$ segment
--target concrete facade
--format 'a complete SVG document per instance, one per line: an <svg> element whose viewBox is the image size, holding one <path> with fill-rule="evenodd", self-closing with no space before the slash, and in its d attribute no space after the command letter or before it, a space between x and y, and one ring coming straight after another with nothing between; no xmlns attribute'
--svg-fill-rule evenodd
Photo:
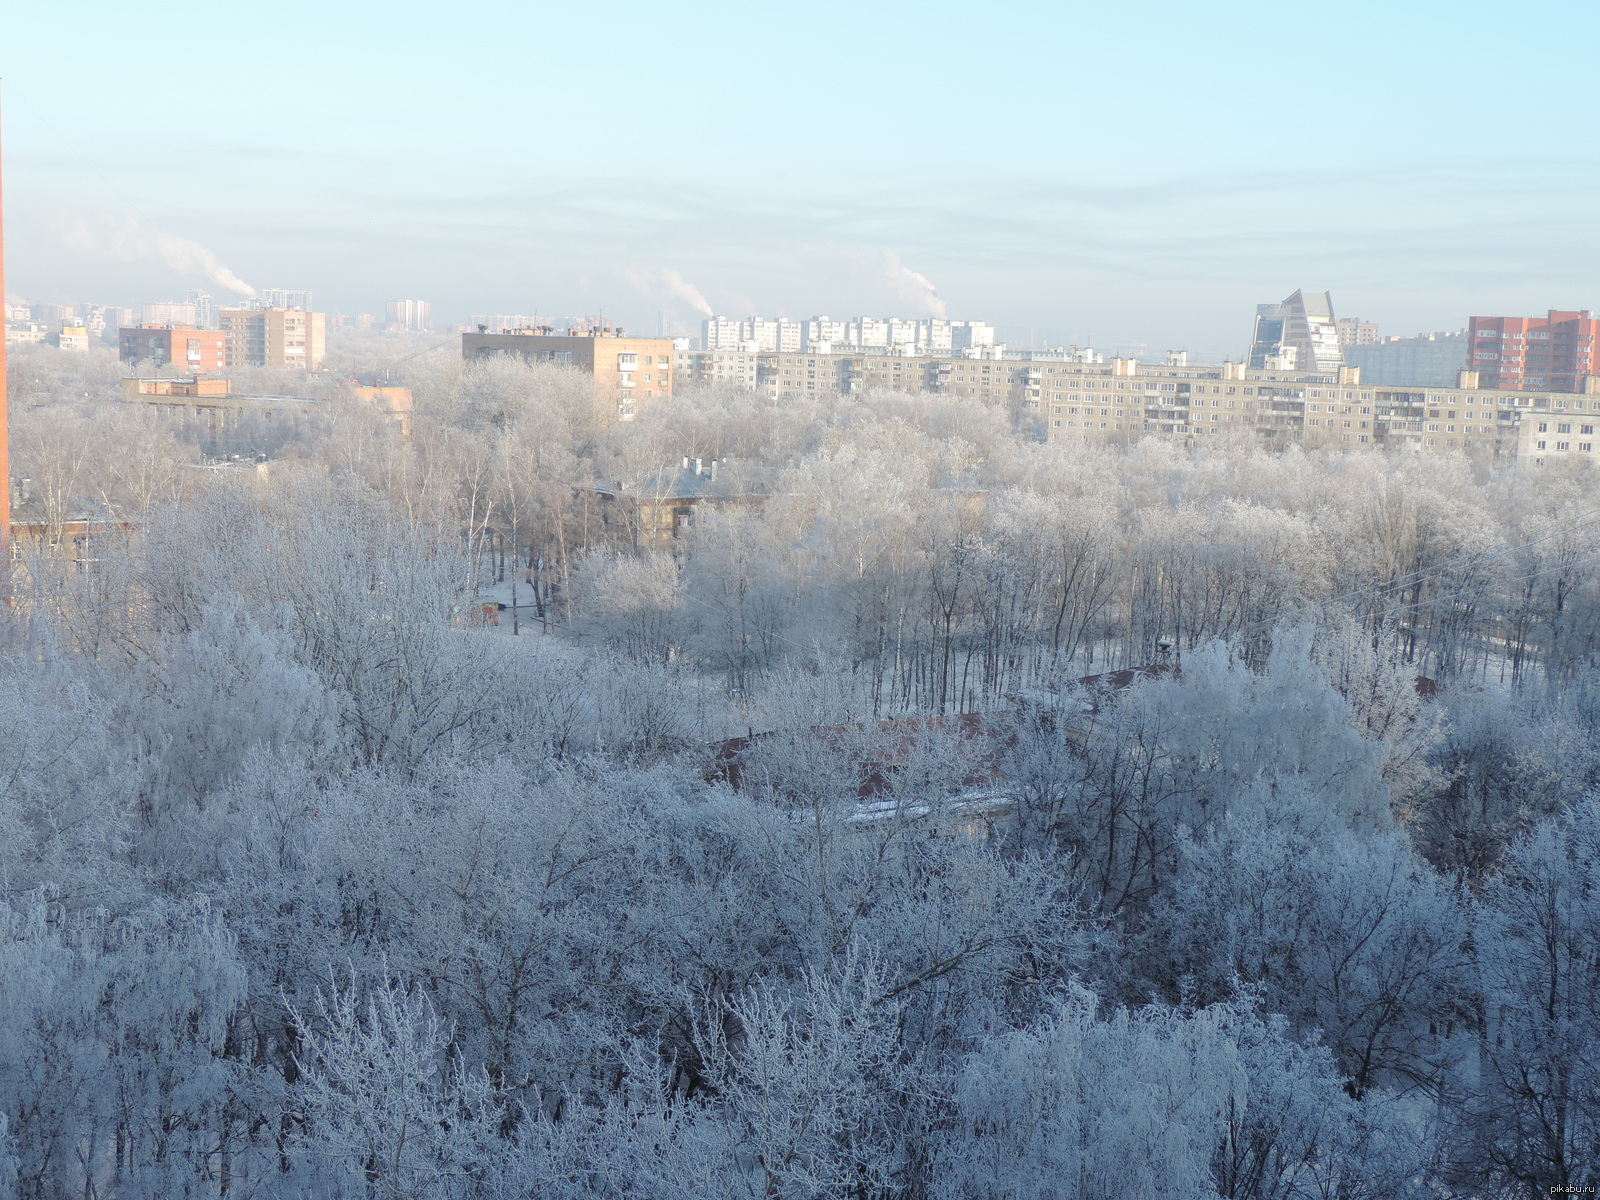
<svg viewBox="0 0 1600 1200"><path fill-rule="evenodd" d="M1405 386L1442 387L1453 385L1467 361L1467 338L1464 331L1421 334L1414 337L1395 337L1364 345L1348 345L1344 347L1345 364L1360 367L1362 378L1368 382Z"/></svg>
<svg viewBox="0 0 1600 1200"><path fill-rule="evenodd" d="M304 370L320 370L326 355L326 314L285 307L270 307L259 309L224 309L218 315L220 330L226 339L228 367L259 366Z"/></svg>
<svg viewBox="0 0 1600 1200"><path fill-rule="evenodd" d="M475 361L510 355L529 361L572 366L592 376L603 393L615 399L617 420L631 420L642 403L671 397L673 389L673 341L665 338L633 338L605 333L556 333L538 330L503 333L470 333L462 335L462 352L464 360Z"/></svg>

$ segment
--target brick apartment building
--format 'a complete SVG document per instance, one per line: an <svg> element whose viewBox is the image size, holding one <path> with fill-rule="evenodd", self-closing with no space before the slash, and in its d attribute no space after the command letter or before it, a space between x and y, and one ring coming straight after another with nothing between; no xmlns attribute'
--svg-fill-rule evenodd
<svg viewBox="0 0 1600 1200"><path fill-rule="evenodd" d="M119 356L122 362L135 363L148 360L164 365L171 365L179 371L193 375L221 374L227 363L226 338L222 332L181 325L142 325L119 328Z"/></svg>
<svg viewBox="0 0 1600 1200"><path fill-rule="evenodd" d="M1549 310L1546 317L1511 317L1473 316L1469 323L1466 368L1477 372L1484 386L1504 390L1585 393L1587 377L1596 373L1597 336L1600 324L1588 310Z"/></svg>

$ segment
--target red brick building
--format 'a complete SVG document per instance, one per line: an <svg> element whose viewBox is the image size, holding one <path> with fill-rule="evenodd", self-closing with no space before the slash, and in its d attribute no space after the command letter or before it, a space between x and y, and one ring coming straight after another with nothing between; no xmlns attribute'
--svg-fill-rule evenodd
<svg viewBox="0 0 1600 1200"><path fill-rule="evenodd" d="M1589 379L1596 374L1600 322L1587 310L1573 311L1549 310L1547 317L1472 317L1469 324L1466 369L1479 372L1479 386L1485 389L1569 392L1582 393L1590 390Z"/></svg>
<svg viewBox="0 0 1600 1200"><path fill-rule="evenodd" d="M137 327L119 329L119 356L122 361L133 363L148 360L171 365L181 372L190 375L220 374L225 370L227 345L225 333L218 330L207 330L178 325L145 325Z"/></svg>

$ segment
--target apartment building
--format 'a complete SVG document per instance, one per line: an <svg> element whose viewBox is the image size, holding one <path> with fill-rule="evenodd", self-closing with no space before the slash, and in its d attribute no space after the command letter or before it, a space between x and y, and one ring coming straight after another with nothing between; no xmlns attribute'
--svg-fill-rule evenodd
<svg viewBox="0 0 1600 1200"><path fill-rule="evenodd" d="M260 309L223 309L218 314L221 333L226 338L227 367L260 366L304 370L319 370L326 357L326 314L285 307L269 307Z"/></svg>
<svg viewBox="0 0 1600 1200"><path fill-rule="evenodd" d="M995 345L994 327L984 322L953 322L938 318L916 319L864 316L837 320L824 315L800 321L783 318L748 317L739 320L715 315L702 322L701 349L763 353L831 352L842 349L882 350L913 348L918 352L937 354Z"/></svg>
<svg viewBox="0 0 1600 1200"><path fill-rule="evenodd" d="M168 301L164 302L146 302L140 312L140 323L153 326L168 325L194 327L202 327L197 306L193 301Z"/></svg>
<svg viewBox="0 0 1600 1200"><path fill-rule="evenodd" d="M307 312L314 310L313 295L309 290L294 289L268 288L260 291L251 303L250 307L265 309L270 308L284 308Z"/></svg>
<svg viewBox="0 0 1600 1200"><path fill-rule="evenodd" d="M681 351L681 369L702 382L730 386L784 400L822 393L850 395L870 390L891 390L909 393L938 392L969 397L990 406L1038 407L1038 368L1030 362L1004 359L992 353L984 359L962 356L928 356L882 350L840 354L831 348L796 354L766 354L749 351Z"/></svg>
<svg viewBox="0 0 1600 1200"><path fill-rule="evenodd" d="M1505 465L1518 457L1523 426L1556 403L1586 405L1586 411L1600 410L1600 396L1584 400L1548 395L1518 394L1483 388L1472 372L1459 372L1455 387L1423 387L1362 384L1360 368L1344 367L1328 375L1252 370L1242 364L1178 369L1141 366L1122 360L1124 378L1107 378L1102 368L1070 371L1071 378L1045 379L1044 403L1047 438L1094 444L1154 434L1179 438L1190 444L1235 432L1266 446L1346 449L1399 448L1428 453L1461 452Z"/></svg>
<svg viewBox="0 0 1600 1200"><path fill-rule="evenodd" d="M191 325L145 325L119 328L119 360L129 363L148 361L171 366L190 375L220 374L227 366L227 348L225 335L220 331L199 329Z"/></svg>
<svg viewBox="0 0 1600 1200"><path fill-rule="evenodd" d="M1516 462L1519 469L1536 470L1561 462L1576 460L1600 465L1600 438L1595 433L1600 424L1600 393L1590 391L1582 394L1549 394L1523 397L1532 401L1531 409L1521 414L1517 436Z"/></svg>
<svg viewBox="0 0 1600 1200"><path fill-rule="evenodd" d="M191 290L188 295L188 302L194 306L194 324L200 328L211 329L216 328L217 304L209 294L199 290Z"/></svg>
<svg viewBox="0 0 1600 1200"><path fill-rule="evenodd" d="M753 317L738 319L714 316L702 321L702 348L708 350L727 350L753 352L797 352L801 349L805 331L801 322L782 317L774 318Z"/></svg>
<svg viewBox="0 0 1600 1200"><path fill-rule="evenodd" d="M1442 331L1407 337L1389 337L1370 344L1344 345L1343 350L1344 364L1360 367L1362 378L1370 383L1427 387L1443 387L1452 385L1468 360L1466 331L1446 332Z"/></svg>
<svg viewBox="0 0 1600 1200"><path fill-rule="evenodd" d="M1545 318L1473 316L1468 324L1468 360L1462 366L1478 372L1487 386L1516 391L1524 390L1575 393L1586 391L1586 381L1600 364L1596 344L1600 324L1588 310L1549 310Z"/></svg>
<svg viewBox="0 0 1600 1200"><path fill-rule="evenodd" d="M1339 343L1343 347L1376 345L1380 339L1379 327L1376 322L1366 321L1356 317L1343 317L1337 319L1336 325Z"/></svg>
<svg viewBox="0 0 1600 1200"><path fill-rule="evenodd" d="M413 332L427 331L430 327L430 307L427 302L418 300L399 300L386 303L386 328L390 330Z"/></svg>
<svg viewBox="0 0 1600 1200"><path fill-rule="evenodd" d="M544 329L497 333L470 333L462 335L462 358L474 362L504 356L520 357L526 361L568 365L592 376L604 394L616 398L616 419L632 420L640 404L672 396L674 342L667 338L628 338L619 330L614 333L601 331L557 333Z"/></svg>
<svg viewBox="0 0 1600 1200"><path fill-rule="evenodd" d="M1588 395L1518 392L1484 386L1473 372L1458 371L1450 386L1364 383L1360 367L1343 366L1325 373L1253 369L1242 363L1191 366L1179 356L1162 365L1062 351L979 358L875 353L761 354L733 351L684 353L681 368L699 380L743 388L782 403L820 394L849 395L875 390L941 394L1038 416L1047 440L1087 445L1126 444L1151 435L1192 444L1233 435L1264 446L1345 449L1399 448L1419 453L1465 452L1490 464L1536 465L1565 456L1587 458L1600 444L1582 418L1587 414L1600 423L1600 379Z"/></svg>

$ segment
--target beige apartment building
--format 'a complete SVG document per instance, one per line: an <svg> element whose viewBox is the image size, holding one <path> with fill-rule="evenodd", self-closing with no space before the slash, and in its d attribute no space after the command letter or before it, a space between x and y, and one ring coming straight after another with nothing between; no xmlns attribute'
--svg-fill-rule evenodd
<svg viewBox="0 0 1600 1200"><path fill-rule="evenodd" d="M605 331L556 333L545 328L501 332L462 334L462 357L469 362L511 355L528 361L570 365L592 376L603 393L616 398L616 419L632 420L640 404L672 396L674 345L669 338L631 338Z"/></svg>
<svg viewBox="0 0 1600 1200"><path fill-rule="evenodd" d="M1587 395L1480 388L1475 372L1459 371L1454 388L1362 384L1358 367L1338 367L1322 373L1253 369L1239 363L1164 366L1117 358L1105 363L1084 362L1068 352L1027 352L1026 357L930 357L864 353L787 355L713 351L688 353L683 367L700 380L745 388L781 402L819 393L850 395L873 389L950 395L1037 416L1049 441L1085 444L1126 444L1151 435L1193 443L1234 433L1268 446L1342 449L1403 448L1422 453L1464 452L1488 462L1532 467L1567 456L1583 458L1596 453L1595 424L1600 423L1600 391Z"/></svg>
<svg viewBox="0 0 1600 1200"><path fill-rule="evenodd" d="M996 358L934 357L883 352L770 354L744 351L718 350L680 353L681 369L703 382L724 384L771 396L775 400L792 399L819 392L849 395L869 390L890 390L914 393L931 391L967 396L991 406L1037 406L1039 370L1035 363Z"/></svg>
<svg viewBox="0 0 1600 1200"><path fill-rule="evenodd" d="M1342 367L1331 373L1307 374L1248 369L1240 364L1190 368L1147 367L1121 360L1111 366L1122 378L1106 378L1104 367L1077 367L1046 383L1044 406L1047 438L1092 443L1156 434L1194 442L1242 429L1264 445L1348 449L1402 447L1421 452L1463 452L1507 464L1517 456L1520 423L1533 412L1556 401L1554 396L1479 389L1474 372L1460 372L1456 388L1430 388L1361 384L1359 368Z"/></svg>
<svg viewBox="0 0 1600 1200"><path fill-rule="evenodd" d="M1541 404L1522 415L1518 423L1516 458L1518 469L1536 470L1564 461L1579 460L1593 464L1600 461L1600 454L1596 448L1600 443L1595 431L1600 425L1600 394L1566 394L1540 395Z"/></svg>
<svg viewBox="0 0 1600 1200"><path fill-rule="evenodd" d="M259 366L305 370L320 369L326 357L326 314L285 307L268 307L257 310L225 309L218 313L219 327L226 339L226 367Z"/></svg>

